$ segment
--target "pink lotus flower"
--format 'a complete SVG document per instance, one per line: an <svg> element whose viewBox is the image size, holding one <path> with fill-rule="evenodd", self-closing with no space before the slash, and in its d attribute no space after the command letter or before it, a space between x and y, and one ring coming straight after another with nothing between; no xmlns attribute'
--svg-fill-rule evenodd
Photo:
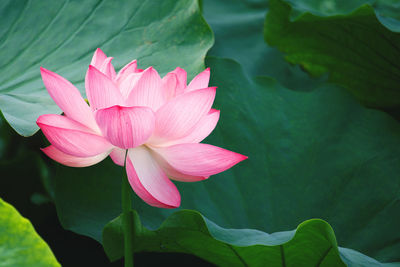
<svg viewBox="0 0 400 267"><path fill-rule="evenodd" d="M105 55L101 50L97 48L86 75L85 86L90 107L82 97L77 88L64 78L48 70L41 68L42 79L50 95L65 115L48 114L40 116L37 120L38 125L51 144L42 150L47 156L64 165L75 167L84 167L98 163L109 155L116 164L126 167L129 183L138 196L150 205L165 208L175 208L180 206L180 194L171 179L178 181L191 182L207 179L211 175L224 171L248 157L215 146L199 143L213 131L219 119L219 111L211 108L215 97L216 87L208 87L210 72L208 68L199 74L187 85L187 75L184 69L178 68L161 78L155 69L150 67L145 70L138 69L136 60L129 63L116 74L110 58ZM127 150L126 165L124 158Z"/></svg>

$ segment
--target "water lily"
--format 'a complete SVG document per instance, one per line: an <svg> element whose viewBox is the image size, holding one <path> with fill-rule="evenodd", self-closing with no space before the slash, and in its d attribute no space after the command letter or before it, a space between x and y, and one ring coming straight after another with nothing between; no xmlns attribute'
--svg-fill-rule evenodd
<svg viewBox="0 0 400 267"><path fill-rule="evenodd" d="M120 70L117 74L111 62L113 58L106 56L101 50L97 49L86 74L85 84L88 103L83 99L77 88L64 78L46 69L41 68L42 79L51 97L64 113L64 115L48 114L40 116L37 120L38 125L51 144L42 150L47 156L64 165L75 167L83 167L95 164L110 156L114 163L125 167L130 185L137 195L150 205L165 208L175 208L180 206L181 199L178 190L171 180L191 182L204 180L233 166L247 157L237 153L207 144L199 143L213 131L219 119L220 111L211 108L217 91L215 87L208 87L211 70L207 69L197 75L187 86L187 75L185 70L177 68L162 78L152 66L144 70L138 69L136 60L132 61Z"/></svg>

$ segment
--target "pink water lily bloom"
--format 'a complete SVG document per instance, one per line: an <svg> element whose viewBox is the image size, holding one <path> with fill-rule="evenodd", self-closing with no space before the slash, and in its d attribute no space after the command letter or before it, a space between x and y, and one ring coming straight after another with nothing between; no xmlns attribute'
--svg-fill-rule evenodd
<svg viewBox="0 0 400 267"><path fill-rule="evenodd" d="M206 69L198 75L187 85L187 73L179 67L162 78L152 66L144 70L138 69L136 60L132 61L116 73L111 62L112 58L105 55L101 50L97 49L86 74L85 86L89 105L82 97L77 88L64 78L48 70L41 68L42 79L51 97L62 110L65 115L48 114L40 116L37 120L38 125L51 144L42 150L47 156L64 165L75 167L83 167L95 164L110 156L114 163L126 167L129 183L138 196L150 205L165 208L175 208L181 205L180 195L172 180L190 182L203 180L214 174L224 171L248 157L215 146L199 143L213 131L219 119L220 111L211 108L217 91L215 87L208 87L210 70Z"/></svg>

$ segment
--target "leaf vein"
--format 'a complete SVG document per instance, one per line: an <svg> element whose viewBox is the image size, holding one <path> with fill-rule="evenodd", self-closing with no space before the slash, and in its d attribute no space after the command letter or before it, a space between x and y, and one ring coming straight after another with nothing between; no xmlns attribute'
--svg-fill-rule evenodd
<svg viewBox="0 0 400 267"><path fill-rule="evenodd" d="M247 267L248 265L246 262L240 255L233 247L233 246L227 243L225 244L231 249L241 262L243 265L244 266L246 266Z"/></svg>
<svg viewBox="0 0 400 267"><path fill-rule="evenodd" d="M24 14L31 2L31 0L28 0L27 4L24 7L21 11L18 16L14 21L11 26L8 30L3 36L5 37L1 39L0 40L0 47L2 47L4 43L5 43L9 36L16 26L21 20L23 16L21 15Z"/></svg>
<svg viewBox="0 0 400 267"><path fill-rule="evenodd" d="M316 266L317 267L319 267L330 251L333 247L331 245L324 253L318 262Z"/></svg>
<svg viewBox="0 0 400 267"><path fill-rule="evenodd" d="M13 57L7 62L3 64L0 66L0 70L4 69L7 65L11 64L21 57L23 55L24 55L27 50L38 40L44 35L53 24L54 22L59 16L62 11L65 7L69 1L70 0L66 0L63 5L59 8L56 14L48 24L44 30L39 34L35 36L35 38L31 40L27 46L21 51L19 52L17 56ZM15 75L5 81L6 82L15 77Z"/></svg>

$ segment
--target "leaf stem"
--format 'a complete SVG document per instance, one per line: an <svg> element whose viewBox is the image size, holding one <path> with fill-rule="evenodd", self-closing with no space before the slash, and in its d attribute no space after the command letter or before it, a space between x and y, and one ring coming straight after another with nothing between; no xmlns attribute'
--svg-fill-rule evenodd
<svg viewBox="0 0 400 267"><path fill-rule="evenodd" d="M124 236L124 267L134 267L133 260L133 222L131 214L132 205L131 198L131 188L129 184L128 179L126 172L126 162L128 150L126 150L125 156L124 171L125 175L123 176L122 183L121 193L122 197L122 207L123 215L122 224Z"/></svg>

